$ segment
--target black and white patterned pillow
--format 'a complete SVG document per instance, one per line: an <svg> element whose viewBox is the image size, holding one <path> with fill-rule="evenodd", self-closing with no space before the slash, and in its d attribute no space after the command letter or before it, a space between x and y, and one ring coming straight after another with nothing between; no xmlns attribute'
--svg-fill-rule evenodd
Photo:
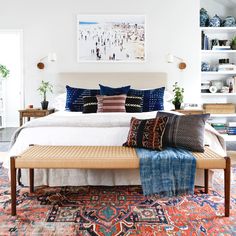
<svg viewBox="0 0 236 236"><path fill-rule="evenodd" d="M204 141L205 121L209 118L210 114L190 115L177 115L172 113L164 112L157 112L156 117L169 117L165 130L163 138L163 145L165 146L180 147L185 148L191 151L204 152Z"/></svg>
<svg viewBox="0 0 236 236"><path fill-rule="evenodd" d="M133 113L142 112L142 97L133 96L129 96L126 98L125 109L126 107L126 112Z"/></svg>
<svg viewBox="0 0 236 236"><path fill-rule="evenodd" d="M98 103L96 96L87 96L83 97L83 113L96 113L97 111L97 101Z"/></svg>

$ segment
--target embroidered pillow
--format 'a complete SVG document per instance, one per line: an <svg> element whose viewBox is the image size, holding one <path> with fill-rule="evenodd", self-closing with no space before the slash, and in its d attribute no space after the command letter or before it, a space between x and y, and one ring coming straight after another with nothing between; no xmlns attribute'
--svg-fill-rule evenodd
<svg viewBox="0 0 236 236"><path fill-rule="evenodd" d="M96 95L98 102L98 107L97 112L125 112L125 101L127 96L125 95L108 96Z"/></svg>
<svg viewBox="0 0 236 236"><path fill-rule="evenodd" d="M156 150L162 150L162 139L167 121L168 121L168 117L160 117L158 118L142 120L134 118L131 119L130 125L130 129L128 135L127 141L123 144L123 146L134 147L151 149Z"/></svg>
<svg viewBox="0 0 236 236"><path fill-rule="evenodd" d="M85 96L87 97L83 97L83 113L96 113L97 111L97 98L94 96Z"/></svg>
<svg viewBox="0 0 236 236"><path fill-rule="evenodd" d="M100 89L100 95L104 95L108 96L119 95L126 94L126 96L130 88L130 86L126 86L117 88L107 87L109 86L104 86L100 84L99 83Z"/></svg>
<svg viewBox="0 0 236 236"><path fill-rule="evenodd" d="M160 87L162 88L158 88L149 90L142 90L130 89L128 93L128 96L138 96L143 98L142 111L145 112L151 111L164 110L164 104L163 106L164 100L163 98L164 96L165 87Z"/></svg>
<svg viewBox="0 0 236 236"><path fill-rule="evenodd" d="M68 111L78 111L82 112L83 110L83 97L86 96L95 96L99 94L100 92L100 90L94 89L74 88L67 85L66 88L67 95L66 96L66 104L65 109Z"/></svg>
<svg viewBox="0 0 236 236"><path fill-rule="evenodd" d="M127 112L133 113L142 112L142 97L132 96L127 96L125 105L126 111Z"/></svg>
<svg viewBox="0 0 236 236"><path fill-rule="evenodd" d="M163 142L164 146L168 146L179 147L185 148L191 151L202 152L204 152L204 139L205 123L208 118L209 118L210 114L190 115L178 115L170 113L164 112L157 112L157 116L155 117L169 117L166 127L163 139Z"/></svg>

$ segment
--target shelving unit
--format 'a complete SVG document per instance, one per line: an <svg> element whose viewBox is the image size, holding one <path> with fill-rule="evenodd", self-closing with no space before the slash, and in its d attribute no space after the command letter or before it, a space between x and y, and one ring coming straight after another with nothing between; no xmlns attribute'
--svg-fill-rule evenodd
<svg viewBox="0 0 236 236"><path fill-rule="evenodd" d="M228 49L230 50L222 49L212 49L211 44L213 39L224 40L228 40L226 45L229 45L230 41L236 34L236 27L200 27L200 31L199 35L201 40L202 35L202 31L208 37L209 41L209 50L204 50L201 46L200 50L201 56L201 61L209 63L211 66L212 71L200 71L201 84L205 84L212 81L222 81L223 86L227 86L227 79L234 77L236 82L236 70L224 71L216 71L219 64L219 59L229 59L229 62L236 65L236 50ZM231 1L229 0L221 1L222 5L216 0L200 0L200 7L206 9L211 19L216 13L221 19L223 19L228 16L232 16L233 15L236 19L236 6L232 5L229 8ZM201 93L202 103L232 103L236 105L236 83L233 83L234 89L232 93L220 93L218 90L217 93ZM227 123L232 121L236 123L236 113L232 114L211 114L210 122L215 123ZM230 135L224 134L225 141L236 142L236 135Z"/></svg>

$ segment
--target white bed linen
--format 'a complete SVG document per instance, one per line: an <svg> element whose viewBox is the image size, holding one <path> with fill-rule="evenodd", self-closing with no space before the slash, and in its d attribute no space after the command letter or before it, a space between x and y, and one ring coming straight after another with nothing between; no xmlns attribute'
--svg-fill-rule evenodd
<svg viewBox="0 0 236 236"><path fill-rule="evenodd" d="M65 121L71 117L80 119L89 116L99 120L108 120L110 125L113 118L114 119L122 123L124 127L78 127L27 127L22 129L15 143L10 151L10 156L17 156L31 144L50 145L108 145L121 146L126 141L129 128L129 122L131 117L134 116L140 118L153 118L156 116L156 112L137 113L109 113L91 114L87 115L76 112L56 112L49 117L39 118L44 120L56 117L65 118ZM64 186L69 185L73 186L96 185L107 185L111 186L116 185L140 185L140 179L139 170L83 170L79 169L73 170L64 169L60 170L55 170L35 170L35 185ZM206 140L208 144L214 147L218 152L223 153L224 151L219 142L218 138L212 133L208 133ZM28 185L28 174L27 170L22 170L22 182L24 185ZM196 176L195 184L199 185L203 185L202 172ZM3 164L4 166L9 168L9 160ZM127 120L126 125L125 124L124 120ZM31 121L32 123L37 121Z"/></svg>

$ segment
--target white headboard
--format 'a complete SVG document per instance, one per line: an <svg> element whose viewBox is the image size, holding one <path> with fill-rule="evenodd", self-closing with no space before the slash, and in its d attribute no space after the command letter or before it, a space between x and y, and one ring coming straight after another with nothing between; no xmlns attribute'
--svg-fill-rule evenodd
<svg viewBox="0 0 236 236"><path fill-rule="evenodd" d="M99 83L106 86L117 87L128 85L131 85L132 88L140 89L155 88L165 86L167 85L167 74L163 72L96 72L98 73L90 72L85 72L81 73L59 73L57 80L54 87L56 93L65 92L65 85L69 85L73 87L88 88L99 88Z"/></svg>

